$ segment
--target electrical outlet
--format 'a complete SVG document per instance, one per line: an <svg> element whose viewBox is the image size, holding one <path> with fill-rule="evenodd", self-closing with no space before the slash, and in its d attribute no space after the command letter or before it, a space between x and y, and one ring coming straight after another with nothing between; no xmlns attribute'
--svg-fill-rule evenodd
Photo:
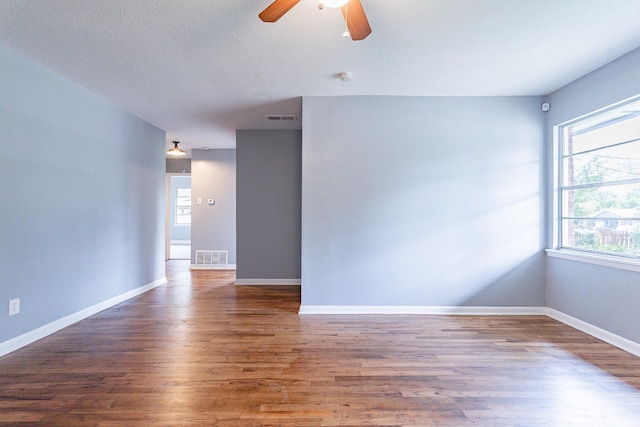
<svg viewBox="0 0 640 427"><path fill-rule="evenodd" d="M15 299L9 300L9 313L8 311L9 316L15 315L19 313L20 311L20 300L21 299L17 298Z"/></svg>

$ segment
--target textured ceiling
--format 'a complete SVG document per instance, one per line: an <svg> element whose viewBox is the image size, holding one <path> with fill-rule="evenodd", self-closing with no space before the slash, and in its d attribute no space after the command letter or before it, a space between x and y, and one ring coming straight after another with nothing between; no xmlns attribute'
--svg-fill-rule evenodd
<svg viewBox="0 0 640 427"><path fill-rule="evenodd" d="M344 21L338 9L317 10L317 0L303 0L274 25L261 22L257 16L272 0L0 0L0 43L47 67L166 131L168 141L179 140L183 148L231 148L235 146L235 129L268 129L301 128L301 122L268 122L267 114L301 114L301 95L544 95L640 46L640 0L361 0L374 33L359 43L343 38ZM352 72L353 78L345 83L336 76L343 71Z"/></svg>

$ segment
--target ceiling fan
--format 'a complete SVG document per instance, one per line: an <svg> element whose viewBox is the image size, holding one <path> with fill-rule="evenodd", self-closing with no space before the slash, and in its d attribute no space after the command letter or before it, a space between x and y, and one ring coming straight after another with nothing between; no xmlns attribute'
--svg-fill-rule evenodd
<svg viewBox="0 0 640 427"><path fill-rule="evenodd" d="M354 41L362 40L368 36L372 31L362 6L360 0L320 0L319 8L321 9L325 6L334 8L341 7L345 19L349 34ZM276 22L294 6L301 0L276 0L258 15L263 22Z"/></svg>

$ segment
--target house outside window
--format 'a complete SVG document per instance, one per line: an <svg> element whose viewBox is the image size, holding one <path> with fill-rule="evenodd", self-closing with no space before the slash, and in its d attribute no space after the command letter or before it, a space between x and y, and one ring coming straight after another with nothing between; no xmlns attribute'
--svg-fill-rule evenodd
<svg viewBox="0 0 640 427"><path fill-rule="evenodd" d="M558 224L559 249L570 249L612 256L640 258L640 100L636 99L568 123L559 127L558 197L559 217Z"/></svg>

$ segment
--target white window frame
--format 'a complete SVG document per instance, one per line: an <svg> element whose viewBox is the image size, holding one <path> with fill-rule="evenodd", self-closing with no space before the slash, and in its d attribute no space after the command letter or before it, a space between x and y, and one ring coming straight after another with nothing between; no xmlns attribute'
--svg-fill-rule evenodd
<svg viewBox="0 0 640 427"><path fill-rule="evenodd" d="M184 187L175 187L175 193L174 216L174 226L179 227L191 227L191 217L192 211L191 194L189 197L189 206L179 204L178 200L186 197L178 194L182 189L188 189ZM186 216L184 215L179 215L179 209L189 207L189 223L182 222L178 222L178 216ZM188 188L190 190L192 188Z"/></svg>
<svg viewBox="0 0 640 427"><path fill-rule="evenodd" d="M640 272L640 257L623 254L617 254L594 251L572 247L562 247L563 225L563 202L562 197L564 185L563 177L564 161L564 130L569 126L612 111L632 103L640 101L640 96L636 96L596 111L560 124L554 127L553 132L554 172L553 223L553 236L554 248L546 250L549 256L627 270Z"/></svg>

